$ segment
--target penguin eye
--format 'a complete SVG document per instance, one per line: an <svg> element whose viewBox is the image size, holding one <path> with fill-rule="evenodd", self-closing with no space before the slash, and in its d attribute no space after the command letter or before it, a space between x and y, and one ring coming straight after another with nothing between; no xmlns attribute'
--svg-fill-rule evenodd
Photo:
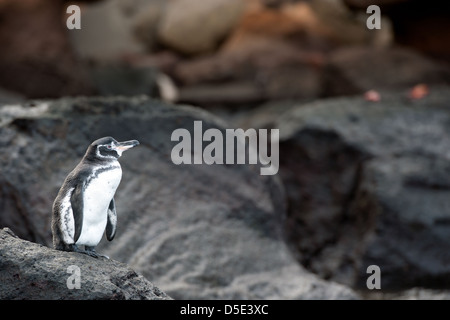
<svg viewBox="0 0 450 320"><path fill-rule="evenodd" d="M112 145L107 145L107 149L112 149Z"/></svg>

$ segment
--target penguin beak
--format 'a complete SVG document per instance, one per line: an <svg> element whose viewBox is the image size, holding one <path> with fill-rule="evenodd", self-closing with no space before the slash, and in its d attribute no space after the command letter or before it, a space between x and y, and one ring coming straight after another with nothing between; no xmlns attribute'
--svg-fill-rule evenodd
<svg viewBox="0 0 450 320"><path fill-rule="evenodd" d="M135 140L129 140L131 141L120 142L116 145L116 149L117 149L121 152L125 151L136 146L140 144L139 141Z"/></svg>

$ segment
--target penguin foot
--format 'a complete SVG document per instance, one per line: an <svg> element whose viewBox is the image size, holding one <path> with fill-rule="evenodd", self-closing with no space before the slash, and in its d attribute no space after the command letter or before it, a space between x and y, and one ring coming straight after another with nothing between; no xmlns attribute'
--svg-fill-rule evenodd
<svg viewBox="0 0 450 320"><path fill-rule="evenodd" d="M73 252L75 252L85 254L95 258L103 257L109 259L109 257L105 255L98 254L95 250L95 247L85 246L85 250L80 249L76 244L68 244L61 248L58 248L58 250Z"/></svg>
<svg viewBox="0 0 450 320"><path fill-rule="evenodd" d="M78 248L79 247L75 244L69 244L62 250L66 251L73 252L83 253L84 251Z"/></svg>
<svg viewBox="0 0 450 320"><path fill-rule="evenodd" d="M105 255L98 254L95 250L95 247L85 246L85 250L86 251L82 252L88 255L96 258L103 257L109 259L109 257Z"/></svg>

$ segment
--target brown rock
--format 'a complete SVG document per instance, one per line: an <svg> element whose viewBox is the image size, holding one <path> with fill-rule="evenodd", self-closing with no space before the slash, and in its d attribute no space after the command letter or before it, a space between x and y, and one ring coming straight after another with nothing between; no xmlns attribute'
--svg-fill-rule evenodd
<svg viewBox="0 0 450 320"><path fill-rule="evenodd" d="M331 1L325 0L312 0L310 4L321 25L326 31L328 39L334 41L338 44L351 45L369 45L379 47L385 47L390 45L393 41L392 28L391 21L384 16L384 12L381 12L381 29L371 30L367 28L366 23L369 16L365 10L354 13L350 11L348 7L344 4L343 0L335 0Z"/></svg>
<svg viewBox="0 0 450 320"><path fill-rule="evenodd" d="M253 87L247 93L251 91L252 100L261 102L273 99L302 98L310 98L317 97L320 91L320 67L316 65L316 61L321 61L321 54L303 52L287 42L275 39L255 37L239 50L221 53L214 56L197 59L179 64L175 69L175 77L188 87L191 92L195 86L217 88L218 95L215 101L226 103L233 99L236 103L236 97L227 97L225 92L220 92L220 87L236 87L241 83L245 83L247 88ZM188 101L203 106L206 100L197 95L198 99ZM248 102L248 98L241 102Z"/></svg>
<svg viewBox="0 0 450 320"><path fill-rule="evenodd" d="M2 46L0 53L0 85L9 90L16 91L33 98L48 97L55 97L63 95L85 94L91 92L82 64L78 61L71 48L67 36L67 30L62 16L65 8L62 1L49 2L45 0L29 0L25 1L3 0L0 4L0 42Z"/></svg>
<svg viewBox="0 0 450 320"><path fill-rule="evenodd" d="M216 54L183 62L178 65L175 69L174 75L181 83L190 87L190 93L193 86L210 86L220 93L220 87L236 86L240 83L251 84L252 90L243 90L247 93L252 91L252 102L276 99L299 98L312 98L318 95L320 88L320 70L323 63L323 56L320 51L323 47L318 38L308 34L310 29L314 24L313 19L302 19L309 16L310 10L306 4L296 4L282 10L275 10L258 7L249 9L243 17L233 33ZM196 95L197 99L193 102L204 107L204 102L209 99ZM223 99L222 102L226 103L231 99ZM216 96L215 100L219 103L220 97ZM249 102L247 94L244 102Z"/></svg>

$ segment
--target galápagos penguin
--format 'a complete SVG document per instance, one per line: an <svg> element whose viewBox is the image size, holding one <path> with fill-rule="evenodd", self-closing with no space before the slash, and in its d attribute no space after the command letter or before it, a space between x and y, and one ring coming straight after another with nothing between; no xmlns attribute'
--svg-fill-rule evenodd
<svg viewBox="0 0 450 320"><path fill-rule="evenodd" d="M54 248L58 250L80 252L95 257L101 256L94 251L106 230L106 239L110 241L115 237L117 219L114 196L121 179L122 171L118 159L124 151L140 144L137 140L118 142L113 137L103 137L91 143L81 161L66 178L53 204L52 228ZM81 244L85 246L85 250L80 249Z"/></svg>

